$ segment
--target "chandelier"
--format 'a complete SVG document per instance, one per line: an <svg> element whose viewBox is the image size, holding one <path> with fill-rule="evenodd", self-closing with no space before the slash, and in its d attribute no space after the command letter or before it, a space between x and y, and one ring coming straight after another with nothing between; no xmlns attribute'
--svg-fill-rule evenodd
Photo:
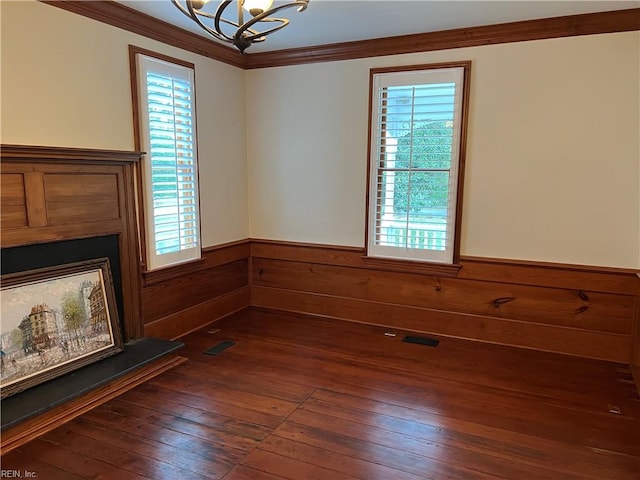
<svg viewBox="0 0 640 480"><path fill-rule="evenodd" d="M296 0L272 7L273 0L235 0L238 9L235 17L222 18L226 9L234 0L226 0L220 2L214 14L204 10L210 0L172 0L173 4L183 13L196 22L199 26L216 39L233 44L241 53L254 43L263 42L269 34L279 30L289 24L289 20L284 18L272 18L271 15L281 10L296 7L298 12L305 10L310 0ZM244 20L245 10L250 14L251 18L246 21ZM264 27L261 31L260 24ZM269 24L274 25L268 28Z"/></svg>

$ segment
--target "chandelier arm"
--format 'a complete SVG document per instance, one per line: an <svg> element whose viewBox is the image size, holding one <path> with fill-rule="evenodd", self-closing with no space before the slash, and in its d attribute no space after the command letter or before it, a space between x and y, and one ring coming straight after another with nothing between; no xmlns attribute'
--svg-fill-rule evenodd
<svg viewBox="0 0 640 480"><path fill-rule="evenodd" d="M237 0L237 13L238 23L241 25L245 24L244 19L244 14L243 10L244 2L246 0Z"/></svg>
<svg viewBox="0 0 640 480"><path fill-rule="evenodd" d="M225 23L230 24L236 27L240 27L240 25L222 18L224 11L229 5L234 0L224 0L219 4L214 17L214 27L216 31L219 35L223 37L229 42L233 43L235 38L224 33L220 26L220 22L222 21ZM208 13L206 16L210 16Z"/></svg>
<svg viewBox="0 0 640 480"><path fill-rule="evenodd" d="M244 38L250 41L257 41L257 38L268 35L283 28L290 23L288 19L272 18L266 18L278 11L298 6L298 12L304 11L308 6L308 0L297 0L287 4L277 6L256 16L239 27L238 31L235 33L234 38L239 38L243 36L244 32L248 31L252 33L251 35L245 35ZM281 22L281 25L272 28L261 32L253 33L251 29L252 26L261 21L270 22Z"/></svg>
<svg viewBox="0 0 640 480"><path fill-rule="evenodd" d="M206 25L200 20L199 15L206 13L204 12L196 12L189 0L185 0L186 8L182 6L179 0L171 0L174 5L183 13L196 23L204 30L212 36L217 39L226 42L233 43L233 38L225 36ZM234 0L226 0L227 4ZM206 14L203 16L211 16Z"/></svg>

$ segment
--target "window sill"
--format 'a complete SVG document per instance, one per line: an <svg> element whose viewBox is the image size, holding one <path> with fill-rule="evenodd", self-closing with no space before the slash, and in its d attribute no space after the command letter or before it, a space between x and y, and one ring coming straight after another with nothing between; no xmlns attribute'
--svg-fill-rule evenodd
<svg viewBox="0 0 640 480"><path fill-rule="evenodd" d="M200 270L206 259L203 257L183 263L160 268L155 270L146 270L142 273L145 286L158 283Z"/></svg>
<svg viewBox="0 0 640 480"><path fill-rule="evenodd" d="M376 257L363 256L362 259L365 265L372 268L407 273L414 273L441 276L456 277L462 265L458 264L443 264L431 262L424 262Z"/></svg>

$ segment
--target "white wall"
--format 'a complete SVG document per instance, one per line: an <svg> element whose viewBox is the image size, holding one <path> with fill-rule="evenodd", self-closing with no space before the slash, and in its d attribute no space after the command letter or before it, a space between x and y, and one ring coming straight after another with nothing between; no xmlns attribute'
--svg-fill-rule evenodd
<svg viewBox="0 0 640 480"><path fill-rule="evenodd" d="M640 268L640 32L636 32L547 40L348 61L244 71L35 1L2 2L2 53L1 142L7 143L133 150L128 43L187 60L196 64L203 245L213 245L248 237L356 246L364 245L368 91L369 67L472 59L471 104L462 234L462 254L492 257Z"/></svg>
<svg viewBox="0 0 640 480"><path fill-rule="evenodd" d="M362 246L364 236L364 195L366 188L366 162L368 90L368 72L361 61L326 63L295 67L275 68L247 72L247 150L249 169L249 196L251 237L315 243Z"/></svg>
<svg viewBox="0 0 640 480"><path fill-rule="evenodd" d="M640 268L640 32L631 32L497 45L397 56L247 71L247 150L249 170L249 206L251 237L356 246L364 246L369 68L375 67L463 60L472 60L471 99L464 197L461 254L468 255L633 268Z"/></svg>
<svg viewBox="0 0 640 480"><path fill-rule="evenodd" d="M198 110L199 155L203 245L208 246L246 238L248 234L245 139L244 72L240 69L188 52L35 1L5 2L1 3L2 40L1 63L2 82L1 115L1 142L7 144L41 145L129 150L134 149L128 46L132 44L195 63Z"/></svg>

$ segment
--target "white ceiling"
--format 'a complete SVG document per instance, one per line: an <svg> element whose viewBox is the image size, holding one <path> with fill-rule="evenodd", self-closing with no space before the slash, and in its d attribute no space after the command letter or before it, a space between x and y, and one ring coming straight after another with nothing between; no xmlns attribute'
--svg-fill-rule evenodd
<svg viewBox="0 0 640 480"><path fill-rule="evenodd" d="M299 13L294 9L285 10L277 15L290 19L291 23L282 30L271 34L265 42L252 45L246 53L253 53L298 47L452 29L517 21L632 8L640 8L640 1L594 0L585 1L579 0L555 1L548 0L520 1L493 1L477 0L473 1L399 0L311 0L306 11ZM195 23L184 15L168 0L120 0L122 4L195 33L207 36ZM214 12L219 0L210 0ZM228 11L235 11L232 4ZM285 2L275 1L276 5Z"/></svg>

